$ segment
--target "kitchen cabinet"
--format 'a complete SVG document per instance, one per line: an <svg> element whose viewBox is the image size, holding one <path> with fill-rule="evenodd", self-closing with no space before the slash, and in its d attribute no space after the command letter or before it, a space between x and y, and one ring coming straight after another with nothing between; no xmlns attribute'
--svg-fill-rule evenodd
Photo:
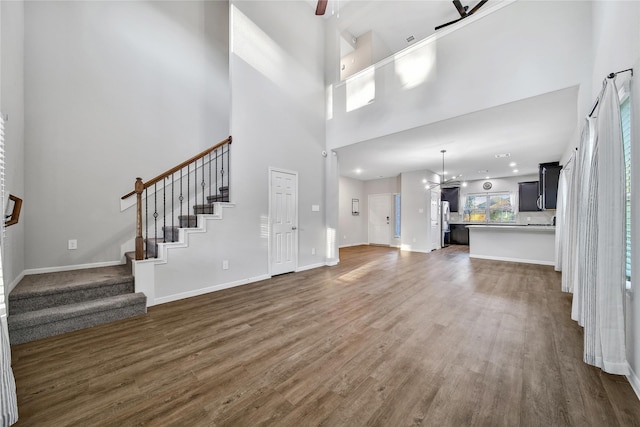
<svg viewBox="0 0 640 427"><path fill-rule="evenodd" d="M518 182L519 192L519 212L539 211L538 204L537 204L539 196L539 181L528 181L526 182Z"/></svg>
<svg viewBox="0 0 640 427"><path fill-rule="evenodd" d="M450 228L449 239L450 243L452 244L469 245L469 230L465 224L450 224Z"/></svg>
<svg viewBox="0 0 640 427"><path fill-rule="evenodd" d="M559 165L559 162L553 162L549 163L544 163L539 165L539 202L538 206L543 210L550 209L556 209L557 201L557 196L559 177L562 166Z"/></svg>
<svg viewBox="0 0 640 427"><path fill-rule="evenodd" d="M453 187L451 188L443 188L441 195L441 200L449 202L450 212L459 212L459 187Z"/></svg>

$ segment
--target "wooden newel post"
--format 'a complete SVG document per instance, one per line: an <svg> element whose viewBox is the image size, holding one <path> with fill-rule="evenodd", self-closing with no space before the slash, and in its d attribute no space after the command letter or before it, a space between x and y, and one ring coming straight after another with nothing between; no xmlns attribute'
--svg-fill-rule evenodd
<svg viewBox="0 0 640 427"><path fill-rule="evenodd" d="M142 194L144 190L144 184L141 178L137 177L135 185L136 201L136 228L135 251L135 260L144 260L144 240L142 232Z"/></svg>

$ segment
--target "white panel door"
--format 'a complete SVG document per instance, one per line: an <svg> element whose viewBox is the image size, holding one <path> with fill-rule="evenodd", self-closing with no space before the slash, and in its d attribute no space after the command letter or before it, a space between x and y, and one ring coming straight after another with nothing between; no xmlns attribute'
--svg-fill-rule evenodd
<svg viewBox="0 0 640 427"><path fill-rule="evenodd" d="M298 248L297 237L297 218L298 214L297 201L297 173L270 170L270 219L271 229L270 238L271 276L295 271L297 267L297 252Z"/></svg>
<svg viewBox="0 0 640 427"><path fill-rule="evenodd" d="M369 195L369 243L371 244L390 245L391 218L391 194L377 194L375 195Z"/></svg>

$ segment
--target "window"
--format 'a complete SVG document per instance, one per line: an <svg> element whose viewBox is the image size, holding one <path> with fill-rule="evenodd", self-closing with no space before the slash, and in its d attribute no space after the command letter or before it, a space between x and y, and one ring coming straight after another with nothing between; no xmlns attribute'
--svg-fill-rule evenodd
<svg viewBox="0 0 640 427"><path fill-rule="evenodd" d="M631 125L630 102L627 95L622 101L620 107L622 129L623 145L625 168L625 207L626 237L625 248L626 264L625 262L626 271L627 287L630 288L631 272L631 141L630 130Z"/></svg>
<svg viewBox="0 0 640 427"><path fill-rule="evenodd" d="M466 196L465 201L463 217L463 221L468 222L515 222L515 213L512 195L509 193L495 193L493 194L479 194Z"/></svg>
<svg viewBox="0 0 640 427"><path fill-rule="evenodd" d="M394 202L395 224L395 238L400 237L401 229L401 198L400 194L394 194Z"/></svg>

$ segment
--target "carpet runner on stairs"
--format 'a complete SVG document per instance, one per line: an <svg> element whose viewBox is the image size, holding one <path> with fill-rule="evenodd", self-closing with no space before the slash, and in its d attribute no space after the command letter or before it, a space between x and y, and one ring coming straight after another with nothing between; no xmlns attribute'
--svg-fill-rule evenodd
<svg viewBox="0 0 640 427"><path fill-rule="evenodd" d="M135 293L134 278L125 264L111 267L105 267L32 275L26 276L9 295L9 309L8 326L11 344L18 344L93 326L146 313L146 296L142 293Z"/></svg>

